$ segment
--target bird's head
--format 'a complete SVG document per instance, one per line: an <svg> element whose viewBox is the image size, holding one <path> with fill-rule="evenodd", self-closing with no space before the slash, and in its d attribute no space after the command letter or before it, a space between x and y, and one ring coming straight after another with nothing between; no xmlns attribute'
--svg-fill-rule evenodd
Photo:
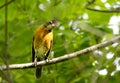
<svg viewBox="0 0 120 83"><path fill-rule="evenodd" d="M44 26L50 31L55 27L56 27L56 21L55 20L51 20L51 21L46 23Z"/></svg>

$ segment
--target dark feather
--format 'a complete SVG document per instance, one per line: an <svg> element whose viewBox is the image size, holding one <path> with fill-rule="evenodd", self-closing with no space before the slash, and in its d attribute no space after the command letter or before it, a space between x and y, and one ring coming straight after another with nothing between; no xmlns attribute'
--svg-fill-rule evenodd
<svg viewBox="0 0 120 83"><path fill-rule="evenodd" d="M36 78L40 78L41 77L42 67L42 66L38 67L36 69Z"/></svg>
<svg viewBox="0 0 120 83"><path fill-rule="evenodd" d="M32 47L32 61L33 63L35 59L35 55L34 44L34 38L33 36Z"/></svg>
<svg viewBox="0 0 120 83"><path fill-rule="evenodd" d="M42 67L43 66L40 66L36 68L36 78L40 78L41 77ZM37 58L37 62L41 61L41 60L38 56Z"/></svg>

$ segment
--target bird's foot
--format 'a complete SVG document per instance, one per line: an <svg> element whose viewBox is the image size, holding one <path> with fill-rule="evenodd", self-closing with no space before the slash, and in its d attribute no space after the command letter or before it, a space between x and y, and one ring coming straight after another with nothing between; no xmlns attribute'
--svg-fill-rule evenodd
<svg viewBox="0 0 120 83"><path fill-rule="evenodd" d="M46 60L46 62L48 62L52 59L48 58L44 60Z"/></svg>
<svg viewBox="0 0 120 83"><path fill-rule="evenodd" d="M35 58L35 61L33 63L36 68L37 65L37 60Z"/></svg>

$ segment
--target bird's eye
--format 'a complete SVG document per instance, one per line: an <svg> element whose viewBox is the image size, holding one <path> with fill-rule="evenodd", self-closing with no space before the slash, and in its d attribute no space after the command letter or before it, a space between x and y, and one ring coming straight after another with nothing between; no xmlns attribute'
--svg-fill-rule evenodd
<svg viewBox="0 0 120 83"><path fill-rule="evenodd" d="M49 22L49 24L52 24L52 22Z"/></svg>

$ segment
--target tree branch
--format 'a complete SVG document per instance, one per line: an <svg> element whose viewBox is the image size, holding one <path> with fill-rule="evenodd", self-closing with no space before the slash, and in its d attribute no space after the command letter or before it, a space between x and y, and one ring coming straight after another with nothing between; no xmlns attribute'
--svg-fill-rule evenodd
<svg viewBox="0 0 120 83"><path fill-rule="evenodd" d="M0 9L6 6L7 5L8 5L14 1L15 0L12 0L0 6Z"/></svg>
<svg viewBox="0 0 120 83"><path fill-rule="evenodd" d="M89 0L85 6L86 9L93 11L101 12L110 13L120 13L120 11L119 7L115 9L107 10L101 10L88 7L93 4L95 4L93 3L97 0L91 0L90 2Z"/></svg>
<svg viewBox="0 0 120 83"><path fill-rule="evenodd" d="M86 53L99 49L107 46L120 41L120 36L116 36L118 37L115 37L112 39L108 41L103 42L99 44L95 45L92 46L79 51L73 52L75 53L66 54L63 56L59 56L61 57L54 58L50 60L48 61L50 62L45 61L41 61L37 63L37 66L43 65L47 65L54 64L56 63L65 61L75 57L80 56ZM10 70L15 69L19 69L34 68L35 67L34 63L25 63L23 64L15 64L9 65L9 69L12 69ZM0 70L5 70L8 68L5 66L0 66Z"/></svg>
<svg viewBox="0 0 120 83"><path fill-rule="evenodd" d="M12 78L10 72L8 61L8 5L6 5L5 4L5 33L4 31L5 35L5 42L4 51L4 55L3 59L6 66L7 74L6 75L8 83L13 83L12 80ZM5 0L5 3L7 4L8 2L8 0Z"/></svg>

